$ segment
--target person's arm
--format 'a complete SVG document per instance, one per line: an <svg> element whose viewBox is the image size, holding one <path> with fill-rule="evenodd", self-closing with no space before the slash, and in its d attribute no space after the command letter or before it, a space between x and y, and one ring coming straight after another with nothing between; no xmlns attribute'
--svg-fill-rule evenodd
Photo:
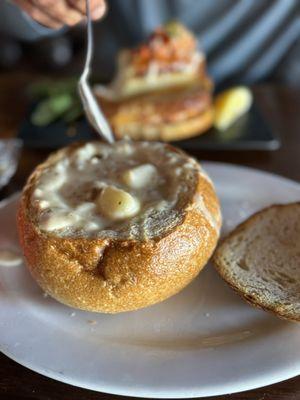
<svg viewBox="0 0 300 400"><path fill-rule="evenodd" d="M12 2L0 0L0 32L7 34L18 39L27 40L34 40L46 36L53 35L62 27L68 25L74 25L82 20L85 16L85 0L16 0ZM105 0L90 0L93 19L101 18L104 14L106 9Z"/></svg>

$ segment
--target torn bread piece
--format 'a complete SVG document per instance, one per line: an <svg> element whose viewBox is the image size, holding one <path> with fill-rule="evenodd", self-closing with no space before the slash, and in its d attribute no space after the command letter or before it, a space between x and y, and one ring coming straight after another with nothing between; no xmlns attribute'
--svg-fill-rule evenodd
<svg viewBox="0 0 300 400"><path fill-rule="evenodd" d="M267 311L271 311L278 316L289 320L300 321L300 203L291 203L283 205L273 205L256 213L232 231L219 245L214 255L213 260L217 270L229 285L241 296L251 304Z"/></svg>

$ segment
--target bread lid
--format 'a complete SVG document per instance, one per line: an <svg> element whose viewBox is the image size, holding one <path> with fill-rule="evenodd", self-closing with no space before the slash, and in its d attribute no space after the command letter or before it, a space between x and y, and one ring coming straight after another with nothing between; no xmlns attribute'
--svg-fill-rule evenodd
<svg viewBox="0 0 300 400"><path fill-rule="evenodd" d="M294 203L283 205L274 205L256 213L232 231L222 242L216 250L213 260L217 270L229 285L241 296L253 305L274 313L280 317L291 320L300 321L300 203Z"/></svg>

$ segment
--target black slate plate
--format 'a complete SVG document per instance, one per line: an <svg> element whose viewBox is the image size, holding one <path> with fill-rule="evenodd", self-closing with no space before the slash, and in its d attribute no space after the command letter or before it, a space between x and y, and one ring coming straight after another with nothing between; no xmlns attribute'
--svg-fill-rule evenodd
<svg viewBox="0 0 300 400"><path fill-rule="evenodd" d="M186 150L275 150L280 147L280 142L279 138L275 133L271 131L270 127L262 115L255 102L250 111L242 117L226 131L220 132L215 129L211 129L206 133L194 138L173 143ZM66 125L63 121L59 120L45 127L37 127L31 124L30 118L27 118L22 125L18 136L23 140L24 146L28 148L49 149L55 149L69 144L75 141L81 141L96 138L96 136L83 118L70 127Z"/></svg>

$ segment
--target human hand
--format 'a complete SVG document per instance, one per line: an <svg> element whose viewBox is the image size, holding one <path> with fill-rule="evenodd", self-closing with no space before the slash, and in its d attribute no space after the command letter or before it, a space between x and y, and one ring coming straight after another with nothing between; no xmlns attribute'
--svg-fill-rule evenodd
<svg viewBox="0 0 300 400"><path fill-rule="evenodd" d="M86 0L13 0L14 2L34 19L41 24L54 29L60 28L64 25L68 25L73 26L82 20L86 15ZM90 0L91 15L93 19L98 19L102 17L106 10L106 5L105 0Z"/></svg>

